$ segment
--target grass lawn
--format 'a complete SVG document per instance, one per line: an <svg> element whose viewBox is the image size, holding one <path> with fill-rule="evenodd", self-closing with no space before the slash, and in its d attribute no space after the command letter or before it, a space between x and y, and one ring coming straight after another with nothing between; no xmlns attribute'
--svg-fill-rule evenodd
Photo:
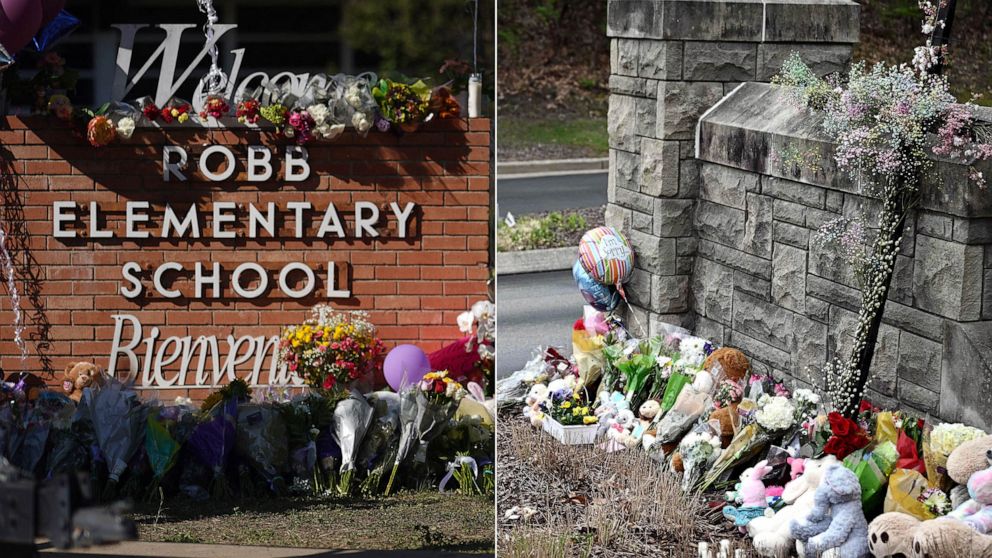
<svg viewBox="0 0 992 558"><path fill-rule="evenodd" d="M490 497L447 494L426 490L373 499L342 499L330 497L301 497L222 502L194 502L179 499L167 502L159 515L158 504L139 504L133 513L141 541L279 546L310 548L386 550L406 549L424 549L479 553L493 553L494 504Z"/></svg>
<svg viewBox="0 0 992 558"><path fill-rule="evenodd" d="M515 150L540 147L555 153L561 152L563 156L584 157L605 157L608 153L608 136L605 118L579 117L560 120L552 118L524 118L512 116L506 110L500 114L497 129L498 143L502 151L504 147Z"/></svg>

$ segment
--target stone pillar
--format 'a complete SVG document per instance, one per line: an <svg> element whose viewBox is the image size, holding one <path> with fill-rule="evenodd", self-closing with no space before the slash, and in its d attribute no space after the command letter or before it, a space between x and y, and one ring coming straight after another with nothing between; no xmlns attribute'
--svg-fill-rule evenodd
<svg viewBox="0 0 992 558"><path fill-rule="evenodd" d="M699 163L693 158L697 120L743 81L769 81L789 54L795 50L820 74L843 70L850 62L852 46L858 39L858 4L848 0L782 0L771 2L752 0L608 0L608 34L611 39L611 68L608 124L610 140L609 202L606 222L625 231L636 251L636 271L627 290L631 304L630 325L641 334L657 333L662 322L695 327L690 284L698 242L693 223L700 190ZM728 228L725 234L744 236L758 258L771 260L765 245L748 227L748 216L771 208L771 201L745 188L733 206L740 210L740 229ZM721 341L720 332L700 332Z"/></svg>

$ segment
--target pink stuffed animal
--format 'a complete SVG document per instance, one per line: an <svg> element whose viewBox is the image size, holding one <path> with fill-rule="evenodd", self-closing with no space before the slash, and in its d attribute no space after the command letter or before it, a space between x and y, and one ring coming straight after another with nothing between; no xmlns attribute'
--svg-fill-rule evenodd
<svg viewBox="0 0 992 558"><path fill-rule="evenodd" d="M752 468L747 471L742 476L742 481L740 493L744 507L767 507L766 494L766 488L762 480L765 475L771 472L772 468L768 465L766 459L759 462Z"/></svg>
<svg viewBox="0 0 992 558"><path fill-rule="evenodd" d="M805 458L794 458L790 457L786 459L790 467L790 480L794 480L804 473L805 466Z"/></svg>

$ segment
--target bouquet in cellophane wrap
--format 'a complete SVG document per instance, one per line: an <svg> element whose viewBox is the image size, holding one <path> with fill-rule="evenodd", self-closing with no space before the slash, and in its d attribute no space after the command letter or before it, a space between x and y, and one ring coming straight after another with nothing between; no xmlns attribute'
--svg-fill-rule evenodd
<svg viewBox="0 0 992 558"><path fill-rule="evenodd" d="M321 304L313 309L310 319L300 325L287 327L283 331L280 343L280 357L287 367L311 387L325 392L345 390L351 384L374 373L381 365L381 358L384 352L384 345L376 334L376 328L369 320L368 313L359 311L338 311Z"/></svg>
<svg viewBox="0 0 992 558"><path fill-rule="evenodd" d="M421 381L405 390L400 396L400 434L399 447L386 489L386 495L390 493L397 473L401 464L412 459L417 462L423 463L426 459L426 446L446 429L466 391L459 383L449 378L446 371L427 373Z"/></svg>

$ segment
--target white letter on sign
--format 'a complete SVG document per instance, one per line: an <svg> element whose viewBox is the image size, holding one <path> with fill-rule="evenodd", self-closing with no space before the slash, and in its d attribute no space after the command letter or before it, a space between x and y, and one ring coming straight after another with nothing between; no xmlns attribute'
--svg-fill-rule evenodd
<svg viewBox="0 0 992 558"><path fill-rule="evenodd" d="M308 161L308 152L305 147L299 146L287 146L286 151L286 159L285 180L288 182L302 182L309 178L311 170ZM302 172L297 174L295 169L302 168ZM299 157L295 156L296 153L302 153Z"/></svg>
<svg viewBox="0 0 992 558"><path fill-rule="evenodd" d="M117 378L122 381L135 380L139 368L138 359L133 349L140 345L142 327L137 318L132 315L125 314L123 315L112 315L115 323L114 339L112 345L108 369L108 374L112 377L117 377L116 370L118 357L122 354L128 358L129 368L127 378ZM121 346L122 335L125 321L130 322L133 329L132 340L125 346Z"/></svg>
<svg viewBox="0 0 992 558"><path fill-rule="evenodd" d="M182 271L183 267L182 265L176 262L165 262L155 271L153 278L153 283L157 292L166 298L179 298L181 295L180 291L173 289L166 289L162 283L161 279L166 271Z"/></svg>
<svg viewBox="0 0 992 558"><path fill-rule="evenodd" d="M199 160L199 166L200 172L210 180L217 182L224 181L230 178L233 174L235 170L235 157L232 151L225 146L221 145L213 145L204 150ZM218 152L223 154L227 163L225 170L219 173L211 172L207 164L210 156Z"/></svg>
<svg viewBox="0 0 992 558"><path fill-rule="evenodd" d="M271 178L273 171L270 162L272 154L267 148L259 146L249 146L248 151L248 180L258 182L265 181ZM261 167L261 172L258 171Z"/></svg>
<svg viewBox="0 0 992 558"><path fill-rule="evenodd" d="M280 289L288 296L292 298L303 298L309 295L315 287L315 275L309 266L303 263L295 262L286 265L282 270L278 278ZM304 287L299 290L292 290L287 283L287 278L290 272L300 270L306 275L307 279Z"/></svg>
<svg viewBox="0 0 992 558"><path fill-rule="evenodd" d="M163 180L168 183L172 175L177 176L181 182L187 180L181 169L186 167L188 160L187 152L183 148L176 146L165 146L163 150ZM174 153L178 153L180 157L178 163L174 163L170 162L170 155Z"/></svg>
<svg viewBox="0 0 992 558"><path fill-rule="evenodd" d="M76 208L76 204L71 201L56 201L53 205L53 236L56 238L72 238L77 236L75 230L66 230L62 227L64 223L71 223L75 221L75 217L74 213L68 213L64 210L71 210L74 212Z"/></svg>

